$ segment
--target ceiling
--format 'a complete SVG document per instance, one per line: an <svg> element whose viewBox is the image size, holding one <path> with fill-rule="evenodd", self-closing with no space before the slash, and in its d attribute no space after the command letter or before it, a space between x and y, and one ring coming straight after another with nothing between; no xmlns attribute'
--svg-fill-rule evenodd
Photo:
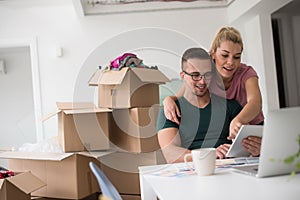
<svg viewBox="0 0 300 200"><path fill-rule="evenodd" d="M220 7L226 7L235 0L73 0L74 5L76 9L79 13L84 16L91 15L98 15L113 14L122 13L143 12L150 12L162 10L168 10L191 9L205 8Z"/></svg>

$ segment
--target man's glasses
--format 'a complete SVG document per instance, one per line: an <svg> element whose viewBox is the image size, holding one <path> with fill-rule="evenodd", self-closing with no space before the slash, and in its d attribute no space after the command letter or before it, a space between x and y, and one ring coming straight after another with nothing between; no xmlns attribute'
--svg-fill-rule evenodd
<svg viewBox="0 0 300 200"><path fill-rule="evenodd" d="M203 77L205 80L210 80L213 76L213 72L206 72L206 73L202 75L199 73L193 73L191 74L183 70L184 73L190 76L191 76L193 81L197 81L202 80Z"/></svg>

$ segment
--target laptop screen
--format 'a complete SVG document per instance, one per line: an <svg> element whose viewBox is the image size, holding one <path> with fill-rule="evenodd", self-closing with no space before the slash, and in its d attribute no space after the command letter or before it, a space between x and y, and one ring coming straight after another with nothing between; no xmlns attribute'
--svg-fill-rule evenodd
<svg viewBox="0 0 300 200"><path fill-rule="evenodd" d="M291 108L287 108L281 109L274 111L269 112L266 116L263 132L262 144L261 151L259 168L257 177L271 176L291 173L292 171L296 169L296 164L300 162L300 157L296 156L299 151L300 145L299 139L300 137L300 107L295 107Z"/></svg>

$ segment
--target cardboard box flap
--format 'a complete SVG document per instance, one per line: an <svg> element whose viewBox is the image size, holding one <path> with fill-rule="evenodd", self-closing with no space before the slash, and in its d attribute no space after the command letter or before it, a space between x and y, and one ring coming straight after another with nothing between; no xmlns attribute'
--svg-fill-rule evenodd
<svg viewBox="0 0 300 200"><path fill-rule="evenodd" d="M72 110L64 110L63 112L66 114L76 114L89 113L93 113L108 112L112 112L112 110L107 108L95 108L93 109L88 109Z"/></svg>
<svg viewBox="0 0 300 200"><path fill-rule="evenodd" d="M129 69L128 67L124 67L126 68L122 68L120 71L116 70L103 71L102 77L99 80L99 84L108 85L114 85L121 84L126 75L126 74Z"/></svg>
<svg viewBox="0 0 300 200"><path fill-rule="evenodd" d="M142 82L155 83L163 83L171 81L160 71L156 69L140 68L133 68L125 67L120 70L121 71L115 70L109 70L105 71L97 70L93 75L89 81L89 85L94 86L98 86L99 84L106 85L114 85L121 84L126 75L126 73L130 70L132 70L139 78Z"/></svg>
<svg viewBox="0 0 300 200"><path fill-rule="evenodd" d="M160 71L156 69L138 68L133 68L132 70L138 77L142 82L155 83L163 83L171 81Z"/></svg>
<svg viewBox="0 0 300 200"><path fill-rule="evenodd" d="M54 111L48 114L41 117L41 121L43 122L49 119L54 116L58 113L62 111L61 110L57 110L55 111Z"/></svg>
<svg viewBox="0 0 300 200"><path fill-rule="evenodd" d="M126 68L122 68L119 72L118 70L113 70L101 71L99 70L93 74L93 75L89 82L89 85L96 86L100 85L98 84L108 85L112 85L121 84L126 75L126 74L129 69L128 67L124 67Z"/></svg>
<svg viewBox="0 0 300 200"><path fill-rule="evenodd" d="M7 151L9 152L4 152L0 153L0 158L9 159L20 159L39 160L48 160L59 161L64 159L73 155L75 153L52 153L34 152L25 152L11 151Z"/></svg>
<svg viewBox="0 0 300 200"><path fill-rule="evenodd" d="M48 114L41 117L41 121L43 122L49 119L57 114L63 110L63 111L70 110L89 110L97 109L97 108L94 103L90 102L56 102L56 103L58 110L56 110ZM106 112L104 111L103 111L101 112ZM90 112L92 111L88 111ZM99 112L98 110L97 112ZM83 112L84 114L84 111Z"/></svg>
<svg viewBox="0 0 300 200"><path fill-rule="evenodd" d="M16 152L18 151L12 152L14 151L2 152L0 154L0 158L7 159L18 159L37 160L43 160L60 161L65 159L75 154L78 154L90 157L98 158L115 152L115 150L107 150L103 151L89 151L91 152L86 151L71 153L52 153L32 152Z"/></svg>
<svg viewBox="0 0 300 200"><path fill-rule="evenodd" d="M16 186L25 193L28 194L46 185L45 183L35 176L30 172L24 172L14 176L6 179Z"/></svg>
<svg viewBox="0 0 300 200"><path fill-rule="evenodd" d="M110 149L112 150L98 151L88 151L90 152L86 151L78 152L76 153L84 156L93 157L97 159L104 156L111 154L116 152L116 150Z"/></svg>
<svg viewBox="0 0 300 200"><path fill-rule="evenodd" d="M60 110L68 110L87 109L96 108L95 104L91 102L56 102L57 108Z"/></svg>
<svg viewBox="0 0 300 200"><path fill-rule="evenodd" d="M100 78L101 78L103 71L99 69L97 70L96 70L89 80L88 83L90 86L98 86Z"/></svg>

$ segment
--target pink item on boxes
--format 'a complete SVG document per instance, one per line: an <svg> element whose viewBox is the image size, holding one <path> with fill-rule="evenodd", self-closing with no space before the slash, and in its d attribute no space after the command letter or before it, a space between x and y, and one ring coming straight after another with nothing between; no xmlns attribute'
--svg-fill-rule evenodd
<svg viewBox="0 0 300 200"><path fill-rule="evenodd" d="M124 53L124 54L118 57L112 61L111 61L110 65L111 69L113 68L118 69L120 66L120 62L121 62L127 57L137 57L135 54L131 53Z"/></svg>

